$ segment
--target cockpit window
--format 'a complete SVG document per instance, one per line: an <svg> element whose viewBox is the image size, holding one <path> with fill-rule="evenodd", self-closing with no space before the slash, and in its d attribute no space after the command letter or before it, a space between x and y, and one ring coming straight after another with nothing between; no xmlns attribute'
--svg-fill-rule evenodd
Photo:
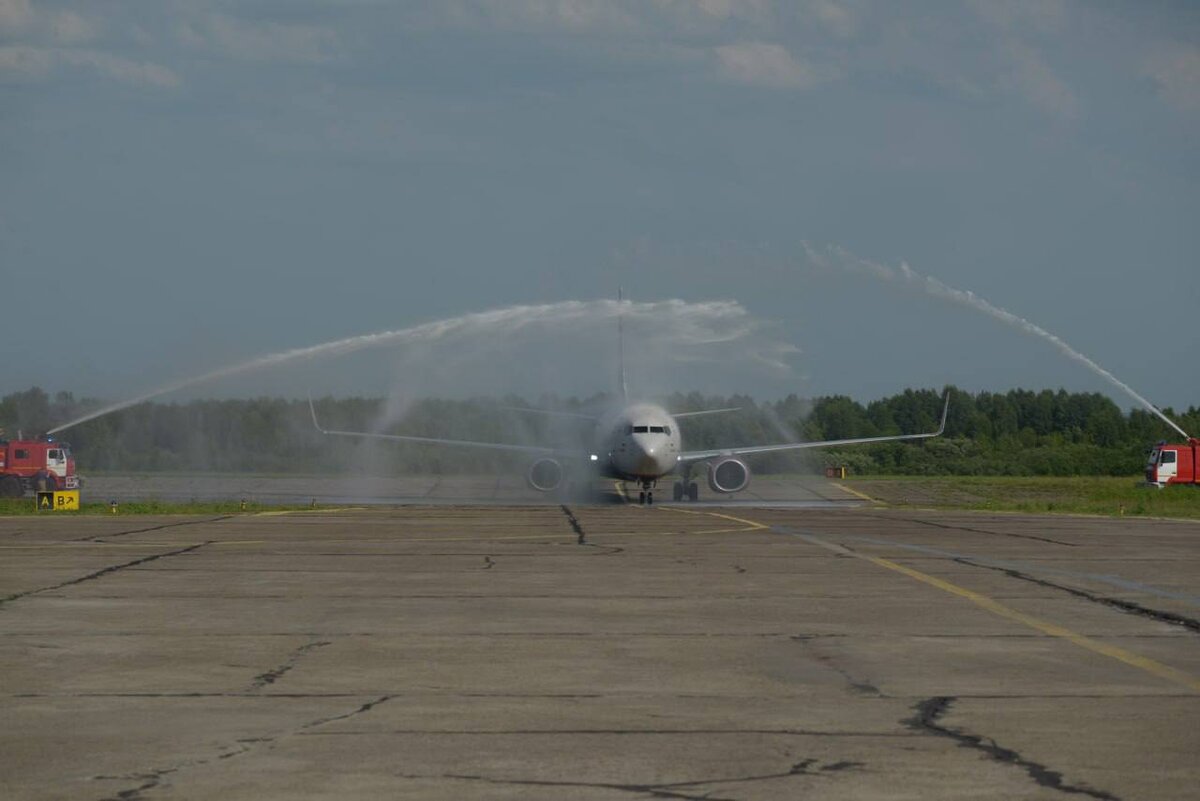
<svg viewBox="0 0 1200 801"><path fill-rule="evenodd" d="M633 433L648 433L649 427L644 425L633 426Z"/></svg>
<svg viewBox="0 0 1200 801"><path fill-rule="evenodd" d="M671 430L669 426L664 426L663 429L663 433L669 435L671 434Z"/></svg>
<svg viewBox="0 0 1200 801"><path fill-rule="evenodd" d="M664 426L649 426L649 431L652 433L664 433Z"/></svg>

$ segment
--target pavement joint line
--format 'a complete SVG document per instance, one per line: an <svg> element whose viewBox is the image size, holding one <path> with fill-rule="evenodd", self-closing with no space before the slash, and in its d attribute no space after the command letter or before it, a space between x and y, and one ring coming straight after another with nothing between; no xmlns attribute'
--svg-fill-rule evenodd
<svg viewBox="0 0 1200 801"><path fill-rule="evenodd" d="M1080 647L1121 662L1158 677L1200 693L1200 680L1185 672L1119 647L1093 639L1064 627L1026 614L1002 604L989 597L890 560L859 553L818 537L781 526L768 526L746 519L709 512L698 512L727 518L795 537L833 552L870 562L878 566L900 573L930 586L970 601L992 613L1034 629L1044 634L1066 640Z"/></svg>
<svg viewBox="0 0 1200 801"><path fill-rule="evenodd" d="M114 543L101 540L71 541L70 542L20 545L0 545L0 550L32 550L77 549L81 546L97 546L101 548L160 548L165 545L183 545L187 542L168 542L159 540L151 542L132 542ZM211 546L232 545L265 544L272 541L264 540L230 540L228 541L211 541Z"/></svg>

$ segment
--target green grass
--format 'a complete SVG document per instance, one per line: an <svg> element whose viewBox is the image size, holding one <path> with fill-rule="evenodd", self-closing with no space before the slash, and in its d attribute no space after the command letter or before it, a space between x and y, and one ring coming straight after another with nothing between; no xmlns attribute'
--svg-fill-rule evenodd
<svg viewBox="0 0 1200 801"><path fill-rule="evenodd" d="M1162 489L1140 486L1138 477L926 477L896 476L847 479L846 484L872 497L894 506L930 507L1022 512L1141 516L1200 519L1200 486L1173 486Z"/></svg>
<svg viewBox="0 0 1200 801"><path fill-rule="evenodd" d="M119 504L117 514L121 516L142 515L213 515L250 514L266 511L293 511L313 508L308 505L269 505L247 502L243 510L240 501L215 501L209 502L191 501L181 502L158 500L123 502ZM83 502L79 511L52 512L36 510L34 497L20 499L0 498L0 516L41 515L50 516L91 515L113 515L112 509L107 502Z"/></svg>

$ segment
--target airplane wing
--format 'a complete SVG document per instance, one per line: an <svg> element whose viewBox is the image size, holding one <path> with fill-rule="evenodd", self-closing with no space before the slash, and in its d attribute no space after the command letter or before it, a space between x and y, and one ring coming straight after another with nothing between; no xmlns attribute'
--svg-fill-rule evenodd
<svg viewBox="0 0 1200 801"><path fill-rule="evenodd" d="M577 459L588 459L589 455L573 450L567 450L548 447L429 437L332 430L322 428L318 421L313 400L309 397L310 410L315 428L324 435L384 440L419 444L453 446L503 451L541 456L556 456Z"/></svg>
<svg viewBox="0 0 1200 801"><path fill-rule="evenodd" d="M596 415L582 413L542 409L526 407L506 406L501 406L500 408L507 411L519 412L539 415L551 417L556 417L585 420L594 422L599 419Z"/></svg>
<svg viewBox="0 0 1200 801"><path fill-rule="evenodd" d="M945 428L949 404L949 393L947 393L939 427L935 432L900 435L846 439L796 443L786 443L770 445L727 448L702 451L681 452L678 457L680 463L686 463L705 460L721 456L738 456L781 451L894 441L930 438L942 435Z"/></svg>

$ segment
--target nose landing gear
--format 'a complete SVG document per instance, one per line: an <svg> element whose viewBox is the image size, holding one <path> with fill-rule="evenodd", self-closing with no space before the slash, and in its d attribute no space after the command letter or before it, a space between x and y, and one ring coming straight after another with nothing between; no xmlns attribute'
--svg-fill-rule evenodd
<svg viewBox="0 0 1200 801"><path fill-rule="evenodd" d="M650 481L642 481L642 489L639 493L639 504L644 505L653 505L653 488L656 482Z"/></svg>

